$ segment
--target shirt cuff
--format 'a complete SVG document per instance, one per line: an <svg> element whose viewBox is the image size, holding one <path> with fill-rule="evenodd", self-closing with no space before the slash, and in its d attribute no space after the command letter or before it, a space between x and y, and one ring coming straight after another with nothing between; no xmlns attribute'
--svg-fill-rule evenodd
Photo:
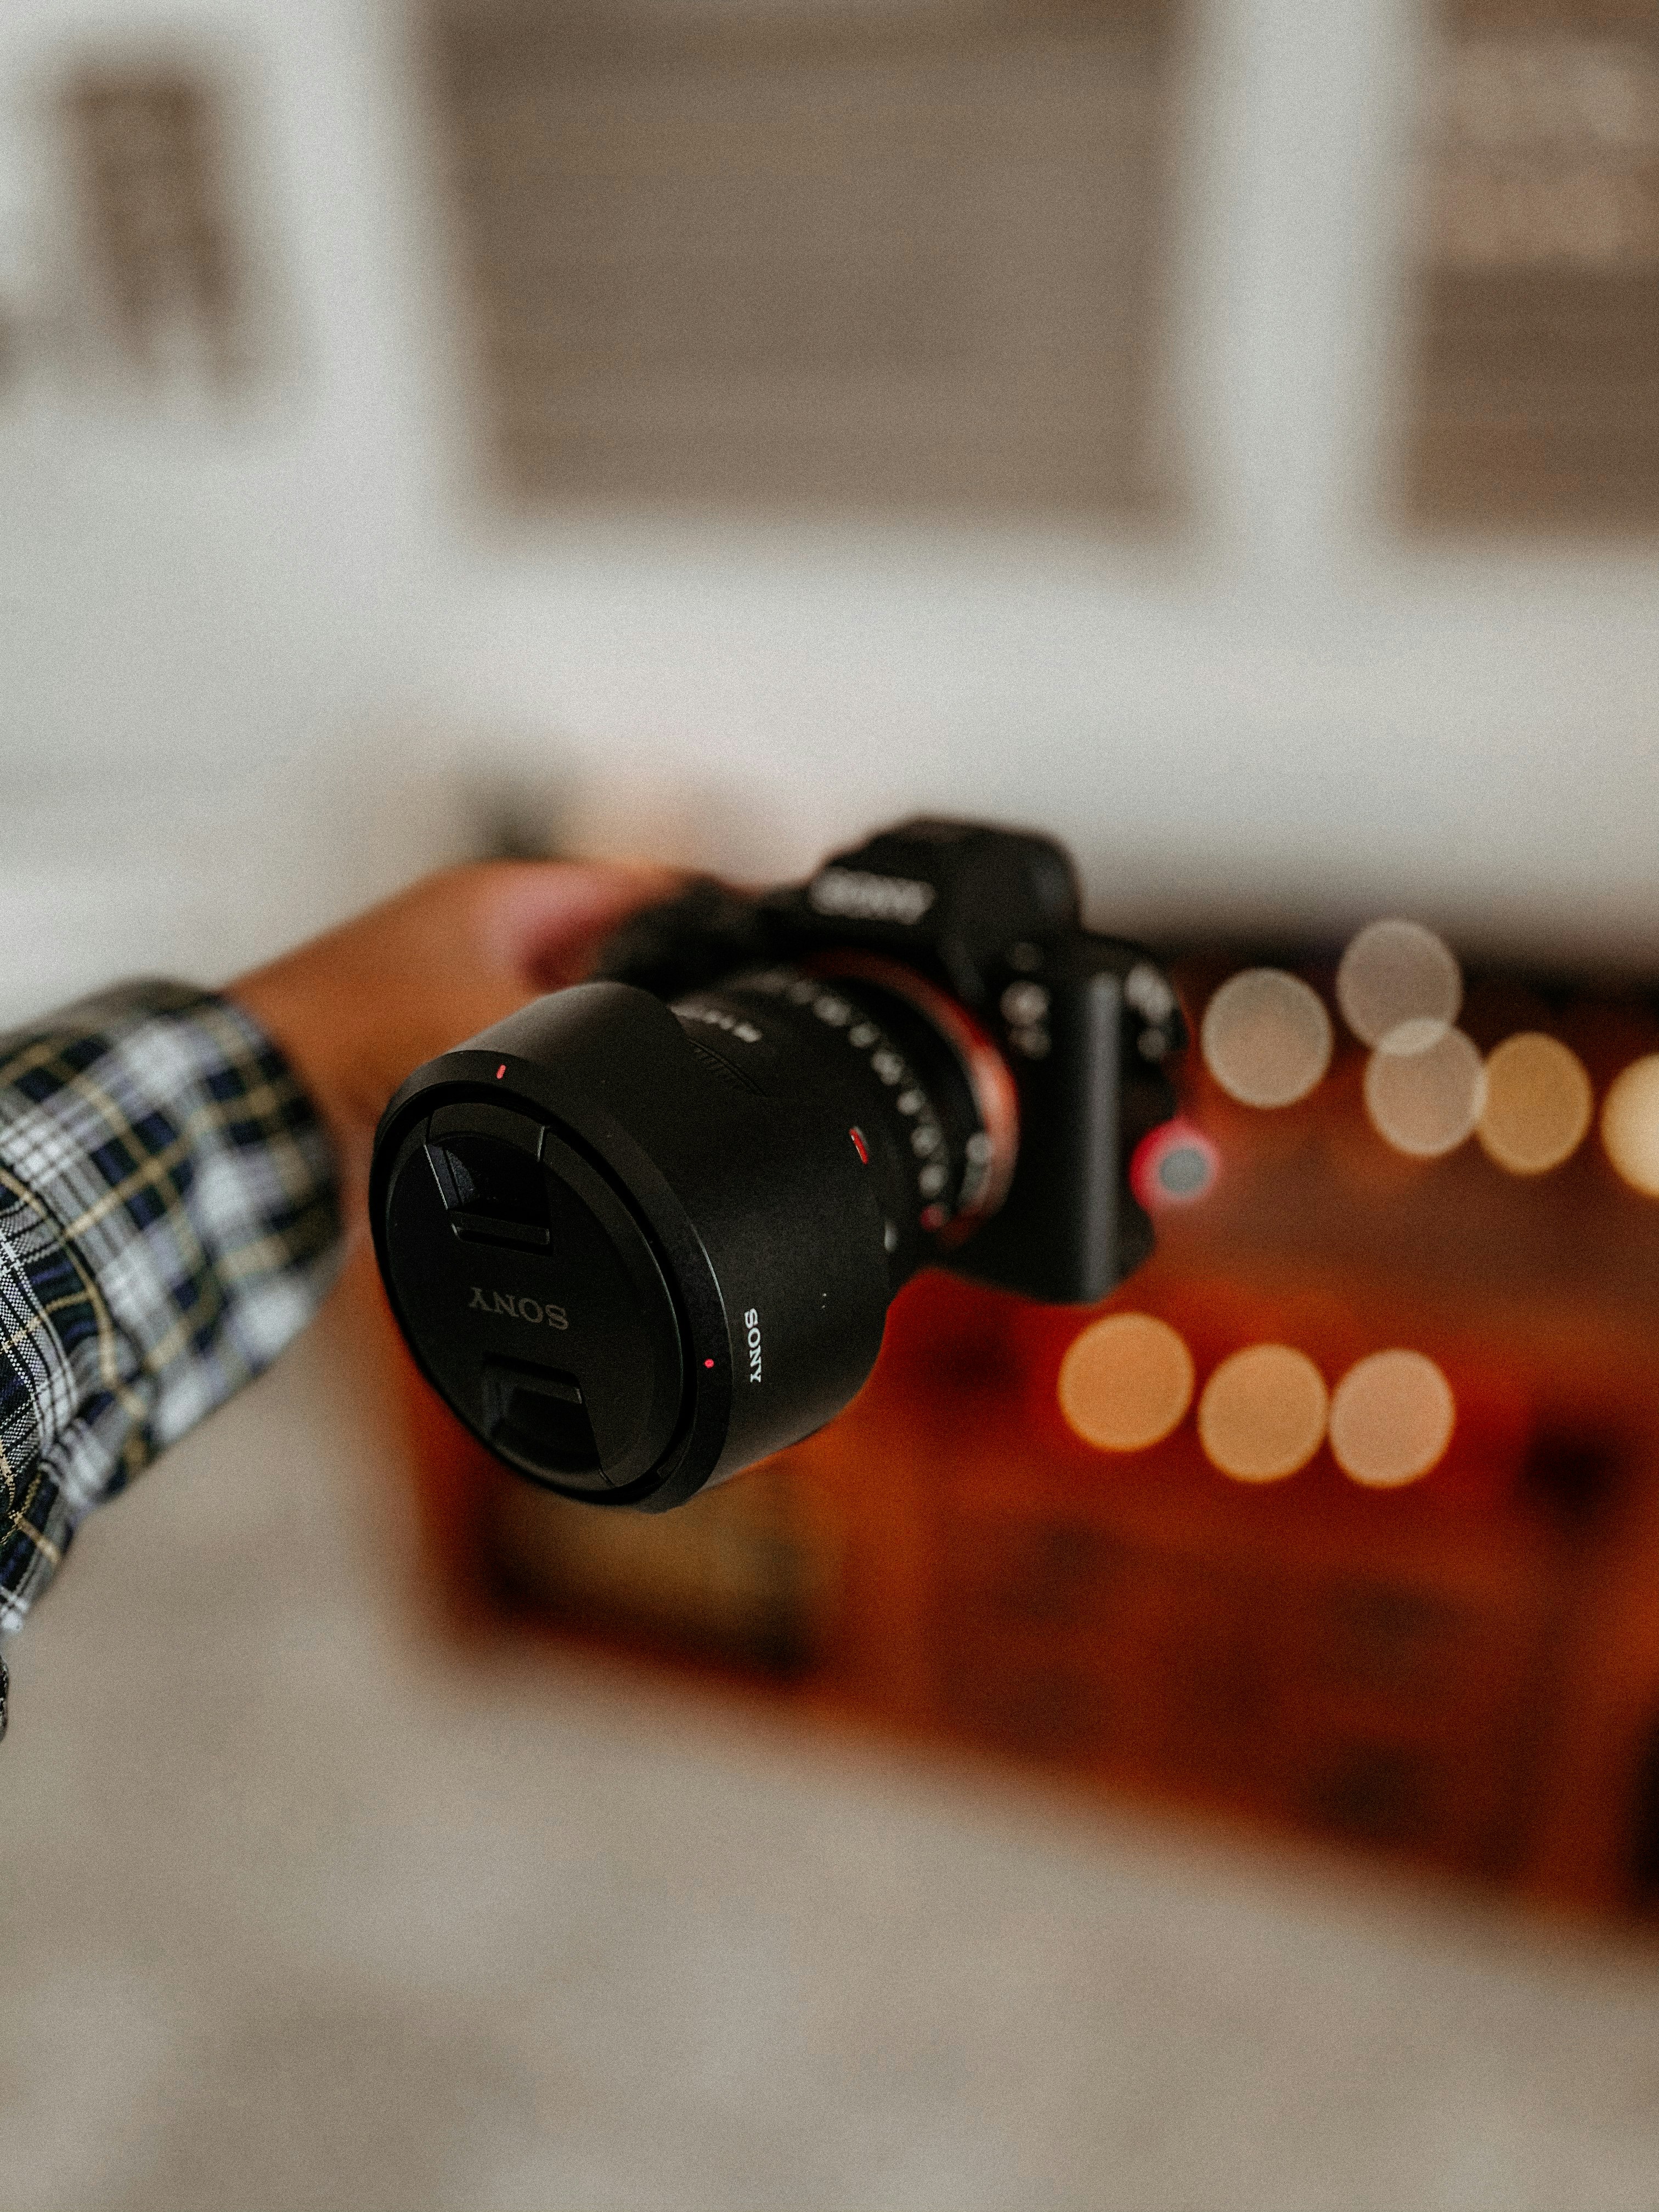
<svg viewBox="0 0 1659 2212"><path fill-rule="evenodd" d="M335 1163L317 1112L276 1048L244 1010L219 996L171 983L147 981L93 998L0 1039L0 1628L14 1627L56 1568L80 1518L271 1362L314 1314L335 1273L342 1240Z"/></svg>

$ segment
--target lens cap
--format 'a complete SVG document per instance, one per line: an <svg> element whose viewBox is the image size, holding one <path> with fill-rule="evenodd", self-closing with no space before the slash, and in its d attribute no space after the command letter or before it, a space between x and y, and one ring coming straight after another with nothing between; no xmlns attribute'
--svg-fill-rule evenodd
<svg viewBox="0 0 1659 2212"><path fill-rule="evenodd" d="M631 1486L656 1465L675 1431L685 1389L681 1333L664 1274L641 1226L606 1179L542 1121L483 1101L457 1101L436 1111L404 1139L387 1188L386 1244L392 1291L446 1396L492 1448L525 1474L564 1489L600 1494Z"/></svg>

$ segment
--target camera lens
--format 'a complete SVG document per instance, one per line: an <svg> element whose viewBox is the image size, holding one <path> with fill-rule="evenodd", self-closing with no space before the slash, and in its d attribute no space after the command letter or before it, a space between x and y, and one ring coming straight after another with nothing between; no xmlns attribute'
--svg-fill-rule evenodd
<svg viewBox="0 0 1659 2212"><path fill-rule="evenodd" d="M928 1255L965 1237L1002 1201L1013 1171L1018 1133L1013 1080L991 1042L945 992L898 964L851 952L806 966L757 966L669 1005L629 984L595 982L547 997L411 1076L382 1121L371 1182L371 1212L381 1270L398 1322L420 1366L467 1426L520 1473L574 1498L658 1509L670 1505L823 1425L858 1390L875 1361L891 1295Z"/></svg>
<svg viewBox="0 0 1659 2212"><path fill-rule="evenodd" d="M931 1244L949 1248L1000 1204L1012 1177L1018 1143L1018 1114L1013 1083L995 1047L948 996L914 973L879 958L846 953L814 963L811 970L775 966L744 973L677 1001L673 1011L692 1036L695 1051L718 1058L724 1073L763 1086L774 1097L825 1088L839 1094L850 1135L879 1193L890 1278L896 1290L921 1263Z"/></svg>

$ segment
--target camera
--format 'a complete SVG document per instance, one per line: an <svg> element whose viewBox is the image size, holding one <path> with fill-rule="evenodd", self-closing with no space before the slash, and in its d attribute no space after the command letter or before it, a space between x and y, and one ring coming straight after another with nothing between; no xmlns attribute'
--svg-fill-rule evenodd
<svg viewBox="0 0 1659 2212"><path fill-rule="evenodd" d="M935 1265L1039 1301L1093 1303L1147 1256L1152 1227L1129 1187L1135 1149L1176 1110L1168 1069L1185 1036L1171 986L1144 951L1083 929L1073 864L1052 840L974 823L915 819L826 861L807 882L749 896L707 879L634 918L603 951L596 979L546 996L415 1072L390 1102L376 1137L369 1199L377 1256L394 1316L421 1370L467 1426L514 1471L574 1499L663 1510L820 1427L856 1394L874 1364L891 1298L917 1268Z"/></svg>

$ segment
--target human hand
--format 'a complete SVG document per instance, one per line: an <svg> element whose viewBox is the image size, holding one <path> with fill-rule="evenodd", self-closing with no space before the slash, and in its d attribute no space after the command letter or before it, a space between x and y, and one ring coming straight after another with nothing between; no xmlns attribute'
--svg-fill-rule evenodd
<svg viewBox="0 0 1659 2212"><path fill-rule="evenodd" d="M528 1000L580 979L606 936L635 908L671 894L676 879L659 870L596 864L492 862L457 868L427 878L356 918L225 987L224 995L246 1010L283 1050L323 1118L334 1142L342 1182L342 1213L349 1235L362 1224L374 1132L390 1096L413 1068L508 1014Z"/></svg>

